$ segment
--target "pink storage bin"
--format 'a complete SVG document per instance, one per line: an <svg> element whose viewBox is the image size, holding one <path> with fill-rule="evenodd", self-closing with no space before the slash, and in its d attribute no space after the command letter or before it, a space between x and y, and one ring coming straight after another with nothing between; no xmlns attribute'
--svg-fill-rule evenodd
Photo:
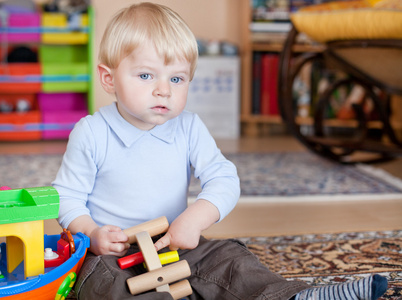
<svg viewBox="0 0 402 300"><path fill-rule="evenodd" d="M68 137L76 122L77 122L88 114L86 102L86 95L77 93L53 93L49 94L41 93L38 97L39 108L41 112L44 129L42 132L42 139L64 139Z"/></svg>
<svg viewBox="0 0 402 300"><path fill-rule="evenodd" d="M40 13L11 13L8 18L8 32L7 36L8 42L40 42Z"/></svg>

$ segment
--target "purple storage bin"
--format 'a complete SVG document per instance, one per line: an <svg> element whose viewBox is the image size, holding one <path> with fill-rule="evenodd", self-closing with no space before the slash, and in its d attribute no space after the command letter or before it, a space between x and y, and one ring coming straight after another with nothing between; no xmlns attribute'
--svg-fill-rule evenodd
<svg viewBox="0 0 402 300"><path fill-rule="evenodd" d="M44 125L44 129L42 132L42 139L64 139L68 137L76 122L77 122L88 114L86 102L86 97L84 94L74 93L56 93L48 94L42 93L38 95L39 108L42 116L42 122Z"/></svg>
<svg viewBox="0 0 402 300"><path fill-rule="evenodd" d="M8 24L7 28L8 28L7 38L9 42L40 42L40 13L11 13L8 17Z"/></svg>

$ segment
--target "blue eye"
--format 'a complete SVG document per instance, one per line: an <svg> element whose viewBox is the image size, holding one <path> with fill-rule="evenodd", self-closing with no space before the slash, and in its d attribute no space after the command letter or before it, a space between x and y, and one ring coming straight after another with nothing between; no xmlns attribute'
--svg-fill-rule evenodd
<svg viewBox="0 0 402 300"><path fill-rule="evenodd" d="M171 80L171 82L175 83L179 83L181 80L181 78L177 77L173 77Z"/></svg>
<svg viewBox="0 0 402 300"><path fill-rule="evenodd" d="M140 77L140 78L144 80L146 80L150 78L150 74L142 74L138 76Z"/></svg>

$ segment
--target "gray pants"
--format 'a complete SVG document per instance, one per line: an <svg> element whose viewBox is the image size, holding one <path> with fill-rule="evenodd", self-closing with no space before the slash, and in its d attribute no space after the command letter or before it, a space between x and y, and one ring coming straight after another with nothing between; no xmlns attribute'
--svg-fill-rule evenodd
<svg viewBox="0 0 402 300"><path fill-rule="evenodd" d="M180 260L187 260L190 266L192 275L188 278L194 293L186 299L239 299L243 300L252 299L287 300L302 290L309 288L308 284L298 281L289 281L271 271L259 262L257 257L249 251L244 244L236 240L208 240L201 237L199 246L194 250L179 250ZM108 255L98 256L88 253L78 278L75 290L78 299L116 299L120 300L127 299L146 299L150 300L167 299L172 299L169 293L158 293L154 291L135 296L131 295L126 284L127 279L145 272L141 265L121 270L117 264L117 257ZM130 248L128 255L139 251L136 245Z"/></svg>

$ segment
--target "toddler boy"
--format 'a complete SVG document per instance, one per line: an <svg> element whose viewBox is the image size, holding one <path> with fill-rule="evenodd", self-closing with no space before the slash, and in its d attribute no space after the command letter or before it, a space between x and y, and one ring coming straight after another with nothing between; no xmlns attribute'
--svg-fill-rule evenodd
<svg viewBox="0 0 402 300"><path fill-rule="evenodd" d="M166 248L179 249L180 258L188 261L192 274L189 279L193 292L189 299L289 299L294 296L298 299L306 299L310 294L327 293L325 289L311 289L301 281L289 281L271 272L242 244L235 240L208 241L201 236L201 232L222 219L234 208L240 195L239 180L235 166L223 156L205 126L196 114L184 111L189 84L193 77L198 55L196 39L180 16L165 6L149 3L141 3L122 10L109 22L100 46L100 63L97 68L101 84L106 92L115 95L117 102L102 108L92 116L84 117L72 131L61 167L53 184L60 194L59 223L73 233L82 232L91 238L90 249L77 280L76 291L78 299L171 299L170 294L151 292L136 296L129 294L125 281L145 271L141 266L121 271L116 262L118 257L138 251L137 246L127 244L128 238L121 230L165 215L171 224L168 231L156 241L155 246L158 250ZM387 281L378 275L343 286L329 287L329 296L336 292L343 297L321 296L316 299L376 299L383 291ZM193 204L186 206L192 166L196 177L200 179L202 190Z"/></svg>

